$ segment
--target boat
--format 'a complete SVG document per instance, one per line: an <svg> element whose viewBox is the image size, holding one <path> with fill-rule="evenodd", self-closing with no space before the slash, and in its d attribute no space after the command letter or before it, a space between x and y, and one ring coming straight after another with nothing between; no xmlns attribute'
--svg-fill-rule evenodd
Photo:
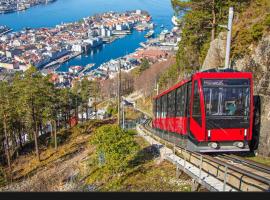
<svg viewBox="0 0 270 200"><path fill-rule="evenodd" d="M79 73L83 68L82 66L72 66L70 67L69 68L69 72L75 74Z"/></svg>
<svg viewBox="0 0 270 200"><path fill-rule="evenodd" d="M82 76L86 71L90 71L94 69L93 68L95 65L95 63L90 63L86 65L83 69L78 72L79 76Z"/></svg>
<svg viewBox="0 0 270 200"><path fill-rule="evenodd" d="M95 65L95 63L90 63L86 65L85 70L89 70L90 69L91 70Z"/></svg>
<svg viewBox="0 0 270 200"><path fill-rule="evenodd" d="M174 26L179 26L179 23L177 22L178 20L176 16L173 16L172 18L172 22Z"/></svg>
<svg viewBox="0 0 270 200"><path fill-rule="evenodd" d="M154 32L154 30L150 30L145 36L147 38L151 38L149 37L153 36Z"/></svg>
<svg viewBox="0 0 270 200"><path fill-rule="evenodd" d="M144 43L142 42L138 43L143 47L146 48L148 46Z"/></svg>

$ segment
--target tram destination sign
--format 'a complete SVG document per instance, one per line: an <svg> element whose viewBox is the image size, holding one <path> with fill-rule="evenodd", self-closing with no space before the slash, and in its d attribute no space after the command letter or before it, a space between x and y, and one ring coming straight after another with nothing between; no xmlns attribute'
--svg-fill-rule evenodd
<svg viewBox="0 0 270 200"><path fill-rule="evenodd" d="M203 85L206 86L248 86L249 84L249 80L247 79L204 79L203 81Z"/></svg>

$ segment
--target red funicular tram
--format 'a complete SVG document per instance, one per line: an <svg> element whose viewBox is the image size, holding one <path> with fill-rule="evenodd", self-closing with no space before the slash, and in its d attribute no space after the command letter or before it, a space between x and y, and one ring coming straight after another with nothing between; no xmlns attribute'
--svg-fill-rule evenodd
<svg viewBox="0 0 270 200"><path fill-rule="evenodd" d="M252 138L253 114L253 90L252 73L248 72L240 72L229 69L224 70L210 70L193 74L191 78L180 82L170 88L154 98L154 117L152 125L157 131L162 131L167 133L176 135L184 141L185 146L188 150L200 152L224 152L249 151L249 144Z"/></svg>

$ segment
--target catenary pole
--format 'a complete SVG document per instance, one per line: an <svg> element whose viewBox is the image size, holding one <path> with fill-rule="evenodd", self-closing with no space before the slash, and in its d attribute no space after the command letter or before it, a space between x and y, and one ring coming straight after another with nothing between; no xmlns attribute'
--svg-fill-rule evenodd
<svg viewBox="0 0 270 200"><path fill-rule="evenodd" d="M232 30L233 14L234 14L233 7L230 7L229 9L228 24L227 30L228 28L227 37L226 49L225 64L225 68L230 68L230 57L231 41Z"/></svg>

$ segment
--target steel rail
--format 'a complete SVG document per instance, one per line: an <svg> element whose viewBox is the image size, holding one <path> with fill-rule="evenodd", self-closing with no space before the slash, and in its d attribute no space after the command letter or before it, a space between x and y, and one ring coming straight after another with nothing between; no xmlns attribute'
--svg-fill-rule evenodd
<svg viewBox="0 0 270 200"><path fill-rule="evenodd" d="M264 177L253 173L245 169L240 168L223 161L222 161L219 159L212 157L208 155L201 154L197 152L189 151L184 148L180 146L176 145L180 150L181 152L185 151L187 153L191 156L193 156L197 159L200 159L201 156L204 160L204 162L209 162L207 163L214 166L213 163L228 169L241 175L241 180L245 175L245 177L258 181L268 186L270 190L270 179ZM158 136L149 124L151 123L151 119L147 119L142 125L144 129L145 129L148 131L161 139L171 143L173 143L167 139L165 139L162 137ZM264 189L263 188L257 185L251 184L253 183L249 183L247 184L252 185L260 189ZM232 174L230 174L236 177L238 177ZM247 164L248 162L246 161L245 163ZM175 143L171 144L174 145L175 145ZM264 168L264 172L266 171ZM269 173L268 169L267 172L268 173ZM241 184L240 182L240 186L241 188ZM259 167L259 165L257 162L256 165L257 163ZM255 164L251 165L254 166Z"/></svg>
<svg viewBox="0 0 270 200"><path fill-rule="evenodd" d="M253 161L249 160L233 155L218 155L217 158L222 158L232 160L232 161L237 163L242 164L250 168L252 168L268 174L270 174L270 167Z"/></svg>

